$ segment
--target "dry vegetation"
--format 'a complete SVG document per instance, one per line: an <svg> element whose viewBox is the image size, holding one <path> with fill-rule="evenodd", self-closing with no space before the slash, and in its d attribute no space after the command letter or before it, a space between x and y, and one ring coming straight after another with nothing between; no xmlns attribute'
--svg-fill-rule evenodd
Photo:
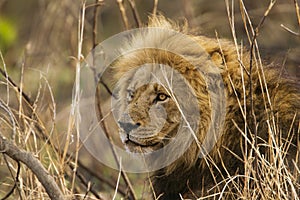
<svg viewBox="0 0 300 200"><path fill-rule="evenodd" d="M79 81L81 62L90 49L108 36L126 29L138 27L146 20L147 14L161 11L169 17L185 17L194 25L201 25L204 33L208 33L215 37L228 37L238 45L248 46L252 53L253 65L261 67L263 62L260 55L261 48L270 53L270 60L275 61L289 72L299 76L299 50L300 18L298 1L278 2L272 1L265 4L239 0L208 4L204 1L174 1L174 5L169 5L169 1L161 0L148 1L145 3L140 0L92 1L78 1L64 0L60 1L40 1L36 3L29 1L26 9L32 12L29 7L36 7L39 11L32 14L35 20L24 25L19 20L19 40L5 49L1 45L0 65L0 199L100 199L127 198L131 199L150 198L147 175L128 174L110 169L96 162L82 147L78 135L79 118L78 105L80 94ZM202 199L214 197L218 199L226 198L226 193L233 192L236 199L299 199L300 187L299 182L300 171L299 166L292 171L284 165L285 154L288 144L271 137L266 145L272 150L269 158L260 153L254 143L251 152L245 152L245 173L224 179L224 187L214 196L199 198ZM20 11L19 7L8 1L0 1L0 8L7 12L13 10ZM283 18L282 27L268 23L279 19L284 13L294 18ZM225 31L217 28L219 24L229 26ZM98 97L101 106L107 98ZM268 125L276 127L271 118ZM245 130L240 131L249 141ZM300 147L298 143L298 160L300 155ZM267 31L275 27L277 31ZM107 133L113 131L107 127ZM277 55L284 55L279 60ZM216 22L209 22L212 18ZM27 25L31 29L24 29ZM219 16L221 11L224 16ZM101 119L101 107L99 107Z"/></svg>

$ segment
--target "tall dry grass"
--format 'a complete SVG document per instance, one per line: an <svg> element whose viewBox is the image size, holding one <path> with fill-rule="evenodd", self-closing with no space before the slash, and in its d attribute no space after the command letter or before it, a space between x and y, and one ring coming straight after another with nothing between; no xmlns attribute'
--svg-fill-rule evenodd
<svg viewBox="0 0 300 200"><path fill-rule="evenodd" d="M32 166L26 162L30 162L31 156L39 161L61 191L65 199L109 199L129 196L133 199L143 197L148 199L142 190L150 190L147 185L139 188L135 185L128 190L131 182L138 182L139 177L123 174L123 180L117 171L107 171L101 166L102 171L98 173L87 165L84 159L80 158L80 151L82 147L79 140L79 117L78 106L80 94L79 80L80 76L80 65L85 53L85 49L96 44L96 39L92 42L84 40L87 33L83 30L93 31L92 25L87 21L85 12L99 4L99 1L91 2L87 5L85 1L81 1L81 5L71 6L69 1L63 1L64 7L71 15L65 16L62 11L60 17L69 19L72 28L75 19L69 16L76 15L76 22L78 26L75 39L73 34L70 40L77 43L70 48L69 54L75 57L70 63L75 66L73 70L75 78L75 87L70 107L63 116L67 116L67 129L63 132L58 131L60 126L66 126L58 123L61 112L57 113L57 102L52 87L47 78L44 71L39 69L32 71L31 76L37 77L38 85L33 89L37 90L30 95L25 88L29 88L24 68L27 62L32 58L27 55L33 52L43 49L44 43L28 46L23 58L16 61L21 63L20 75L17 80L13 79L4 58L1 53L0 104L0 147L6 147L1 149L0 166L0 199L50 199L45 187L35 172L31 171ZM224 199L229 195L238 199L299 199L298 195L300 190L299 179L300 170L299 163L300 145L298 143L298 152L294 170L290 169L284 162L287 158L285 153L289 147L288 141L279 141L274 137L270 137L265 146L271 151L268 157L261 153L258 148L247 135L246 129L242 127L237 127L244 136L247 145L252 145L250 151L245 151L244 161L246 166L243 174L227 177L219 184L223 186L220 192L212 196L202 197L198 199L207 199L211 198ZM251 17L243 0L239 0L240 10L249 44L253 44L251 51L253 50L253 65L263 67L259 45L256 39L261 30L262 26L254 26L251 22ZM125 29L141 24L141 19L138 15L138 10L134 0L124 1L117 0L117 12L121 13L122 24ZM238 48L240 44L235 26L236 13L232 9L232 2L226 0L226 7L233 40ZM8 153L8 147L16 147L24 153L29 156L29 161L19 159ZM48 28L56 25L51 21L52 26L47 23L43 24L44 33L48 32L58 35L63 31L52 32ZM271 136L276 135L274 121L271 117L268 122L270 129ZM266 8L265 16L261 16L263 20L268 20L269 12L276 3L272 0L270 6ZM159 11L162 1L154 0L152 13ZM299 7L296 0L294 1L295 13L300 27ZM292 30L286 27L284 28L293 37L299 37L299 30ZM50 3L48 11L59 9L58 4ZM54 44L50 50L60 46L59 42L54 39L48 44ZM38 38L42 37L37 33L33 33L32 38ZM264 75L261 73L261 82L264 88ZM133 14L126 18L130 8ZM58 54L53 54L51 58L56 59ZM56 16L51 15L47 20L51 20ZM12 146L5 145L8 140ZM101 5L98 10L101 14ZM191 10L190 7L183 10ZM136 198L134 193L138 193Z"/></svg>

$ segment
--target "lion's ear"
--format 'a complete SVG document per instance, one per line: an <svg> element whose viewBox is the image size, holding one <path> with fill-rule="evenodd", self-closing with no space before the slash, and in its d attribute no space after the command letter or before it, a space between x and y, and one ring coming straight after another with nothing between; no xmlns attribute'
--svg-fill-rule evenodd
<svg viewBox="0 0 300 200"><path fill-rule="evenodd" d="M224 68L224 65L226 61L226 59L223 53L219 50L217 50L210 52L210 54L211 58L215 65L221 68Z"/></svg>

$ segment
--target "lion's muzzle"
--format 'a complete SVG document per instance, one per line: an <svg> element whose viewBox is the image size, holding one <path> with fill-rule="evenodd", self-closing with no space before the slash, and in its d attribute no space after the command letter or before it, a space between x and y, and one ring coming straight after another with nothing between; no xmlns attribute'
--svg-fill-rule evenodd
<svg viewBox="0 0 300 200"><path fill-rule="evenodd" d="M136 123L136 124L124 122L118 121L119 126L120 124L120 128L121 128L127 133L125 134L129 134L132 130L137 129L140 125L140 123Z"/></svg>

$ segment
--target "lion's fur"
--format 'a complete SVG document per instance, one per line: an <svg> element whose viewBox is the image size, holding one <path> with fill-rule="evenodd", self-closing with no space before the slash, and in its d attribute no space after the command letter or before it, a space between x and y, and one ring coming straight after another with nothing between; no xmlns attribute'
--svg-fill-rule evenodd
<svg viewBox="0 0 300 200"><path fill-rule="evenodd" d="M161 63L171 66L182 74L193 88L198 100L201 117L200 127L197 136L200 142L207 131L208 125L212 119L210 95L206 87L205 78L197 72L197 66L209 74L221 73L226 93L226 113L222 136L209 154L207 159L199 158L199 149L194 141L191 146L179 159L170 165L156 172L153 177L155 192L159 194L163 193L162 199L170 199L179 198L178 193L186 193L189 187L192 191L206 190L222 178L242 171L244 166L240 159L244 160L244 147L245 135L241 134L247 122L248 136L254 133L253 125L257 123L258 144L265 143L270 139L270 134L276 133L283 140L291 140L290 151L293 157L299 143L299 118L300 98L299 85L296 81L281 75L280 70L270 67L266 67L262 70L254 61L251 74L253 107L250 98L250 53L240 47L236 47L231 41L213 39L203 36L196 36L189 33L186 25L179 26L163 17L151 17L148 26L174 30L188 35L204 49L207 55L197 49L191 49L196 46L187 43L183 40L178 40L175 35L174 38L157 31L150 31L143 35L136 34L126 43L121 51L125 52L145 46L160 48L164 47L173 52L177 52L195 61L195 65L184 61L181 57L166 51L149 49L134 51L120 58L114 64L115 76L116 80L123 78L121 85L120 95L126 96L125 92L132 78L134 70L146 63ZM250 109L253 108L256 116L255 123ZM212 61L218 68L209 69ZM238 57L237 51L241 52L242 57ZM131 70L132 74L123 75ZM272 125L275 120L276 128ZM260 150L264 151L262 146ZM214 162L215 166L210 163Z"/></svg>

